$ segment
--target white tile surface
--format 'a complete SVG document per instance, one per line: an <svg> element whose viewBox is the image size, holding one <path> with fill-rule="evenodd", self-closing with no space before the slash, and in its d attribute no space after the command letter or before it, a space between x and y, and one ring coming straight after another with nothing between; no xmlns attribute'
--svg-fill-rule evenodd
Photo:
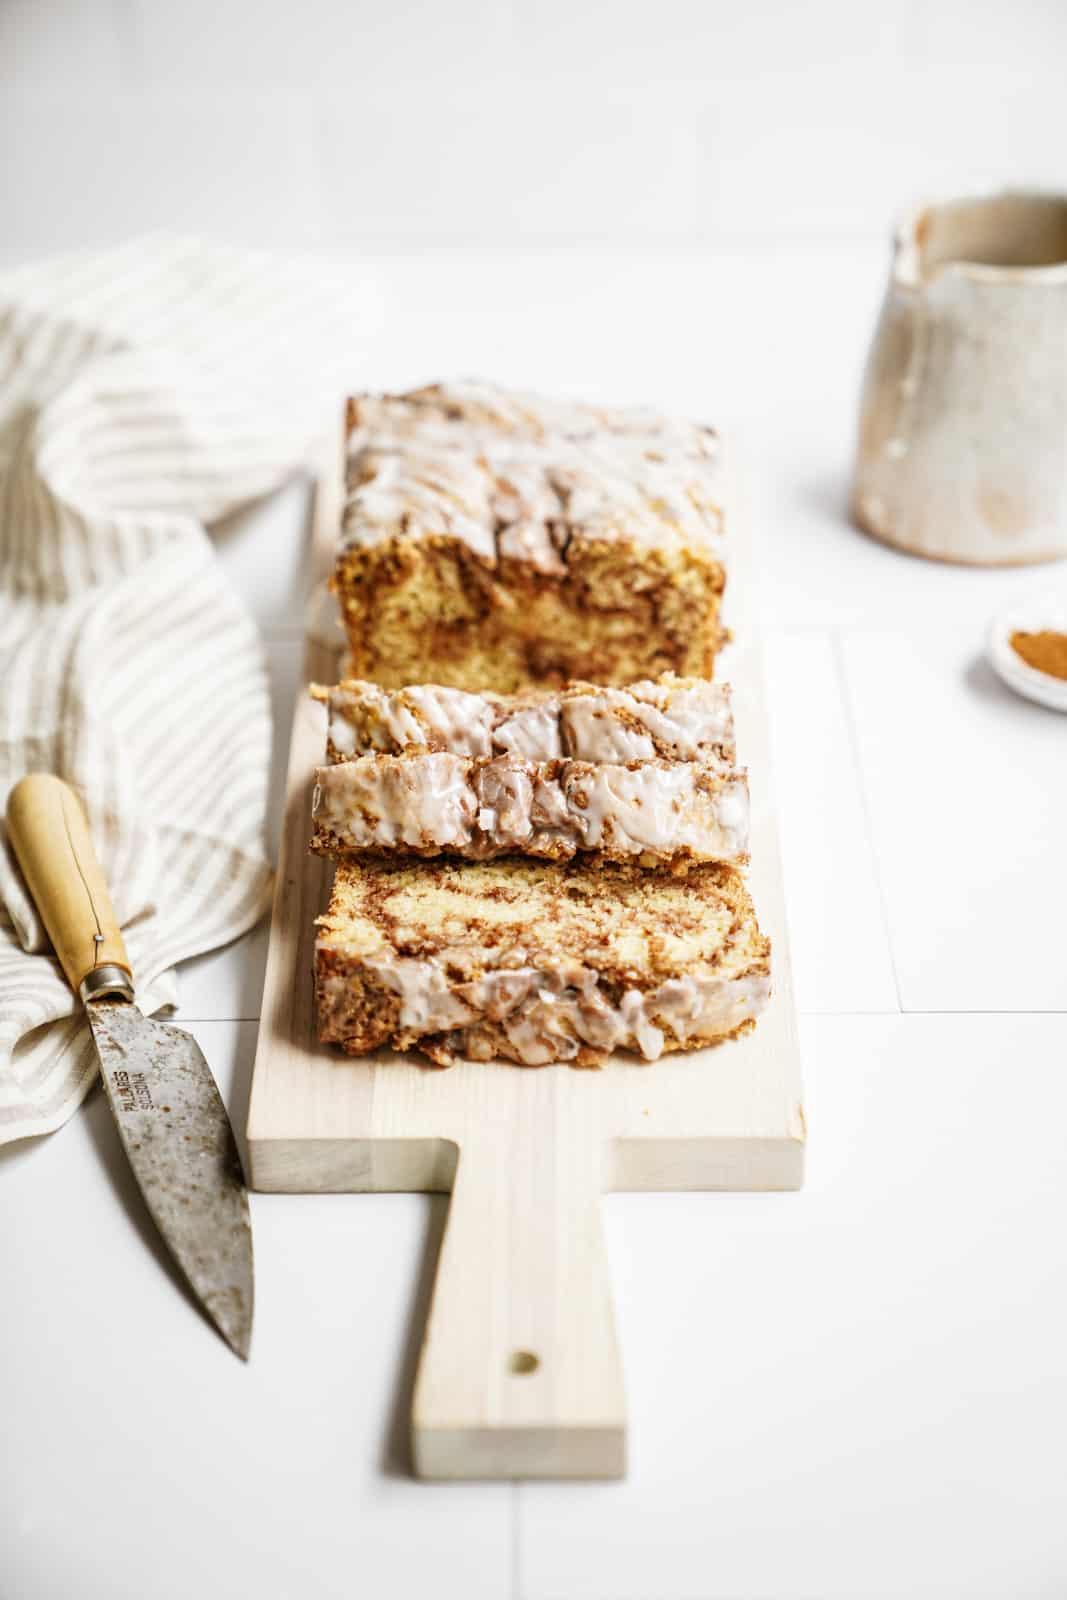
<svg viewBox="0 0 1067 1600"><path fill-rule="evenodd" d="M918 1596L1028 1600L1067 1589L1067 1534L1062 1516L1061 1438L1067 1421L1064 1248L1059 1220L1067 1195L1061 1131L1067 1112L1067 1018L819 1018L803 1025L813 1130L808 1186L801 1196L611 1197L607 1213L632 1418L631 1476L626 1485L589 1488L525 1485L520 1488L520 1592L525 1600L702 1600L743 1595L778 1600Z"/></svg>
<svg viewBox="0 0 1067 1600"><path fill-rule="evenodd" d="M269 914L253 930L228 946L181 964L179 975L179 1008L175 1020L181 1023L203 1019L256 1019L259 1015L269 931ZM273 724L272 767L270 785L269 828L272 853L277 851L289 742L296 696L303 691L302 677L303 639L288 629L285 634L268 629L264 639L264 651L270 683ZM294 518L292 531L302 531L300 518Z"/></svg>
<svg viewBox="0 0 1067 1600"><path fill-rule="evenodd" d="M904 1010L1067 1010L1067 967L1059 901L1067 875L1067 726L1062 715L1022 700L1001 684L982 659L983 635L964 625L935 633L924 630L847 633L842 642L846 684L853 703L858 750L888 913L892 944Z"/></svg>
<svg viewBox="0 0 1067 1600"><path fill-rule="evenodd" d="M274 633L298 633L303 627L303 601L307 590L306 553L313 499L312 481L302 474L285 484L277 493L216 524L211 531L213 542L227 576L259 623ZM324 397L324 428L331 408Z"/></svg>
<svg viewBox="0 0 1067 1600"><path fill-rule="evenodd" d="M511 1505L508 1485L427 1490L406 1477L402 1436L426 1288L419 1261L440 1233L441 1203L415 1196L253 1198L257 1300L251 1362L240 1365L171 1279L122 1161L106 1106L99 1096L56 1138L0 1154L5 1212L3 1274L6 1314L0 1321L5 1447L0 1453L4 1532L0 1545L0 1593L29 1600L244 1600L341 1600L357 1591L388 1600L444 1592L498 1599L511 1585ZM218 1022L194 1027L237 1124L244 1122L255 1025Z"/></svg>
<svg viewBox="0 0 1067 1600"><path fill-rule="evenodd" d="M833 639L830 633L774 631L766 637L765 650L774 768L797 1003L805 1012L896 1011L898 1000L881 894L860 782L842 697Z"/></svg>
<svg viewBox="0 0 1067 1600"><path fill-rule="evenodd" d="M258 1019L262 994L269 929L269 913L256 927L229 945L182 963L179 970L178 1008L172 1020L183 1026L194 1021Z"/></svg>

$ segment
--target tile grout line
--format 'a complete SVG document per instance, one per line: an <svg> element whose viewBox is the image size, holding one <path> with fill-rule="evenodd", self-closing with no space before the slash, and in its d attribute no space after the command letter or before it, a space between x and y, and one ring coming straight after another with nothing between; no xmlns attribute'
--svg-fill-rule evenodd
<svg viewBox="0 0 1067 1600"><path fill-rule="evenodd" d="M219 1022L234 1024L258 1024L261 1020L261 1014L235 1016L225 1015L197 1016L186 1013L180 1008L169 1017L163 1018L164 1021L173 1021L174 1026L197 1025Z"/></svg>
<svg viewBox="0 0 1067 1600"><path fill-rule="evenodd" d="M866 838L871 857L879 901L883 931L886 940L899 1013L904 1011L899 977L891 933L887 901L875 842L873 825L860 754L857 725L844 667L842 640L838 627L828 628L835 675L838 683L860 801Z"/></svg>
<svg viewBox="0 0 1067 1600"><path fill-rule="evenodd" d="M974 1016L1016 1018L1055 1016L1067 1016L1067 1008L1003 1008L999 1009L970 1007L942 1008L915 1008L903 1006L896 1010L798 1010L797 1015L804 1018L845 1018L868 1019L884 1017L963 1017Z"/></svg>
<svg viewBox="0 0 1067 1600"><path fill-rule="evenodd" d="M859 617L851 621L835 621L823 620L807 621L785 620L772 615L764 620L762 630L766 634L806 637L813 635L864 636L875 632L900 632L900 628L878 625ZM909 634L939 636L945 632L945 623L919 617L909 624ZM962 637L973 637L975 626L965 617L953 626Z"/></svg>

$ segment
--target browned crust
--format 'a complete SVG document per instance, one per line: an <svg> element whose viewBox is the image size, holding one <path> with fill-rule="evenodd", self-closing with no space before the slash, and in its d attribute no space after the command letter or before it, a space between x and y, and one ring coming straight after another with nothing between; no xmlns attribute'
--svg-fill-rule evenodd
<svg viewBox="0 0 1067 1600"><path fill-rule="evenodd" d="M454 1030L452 1034L429 1035L413 1039L410 1046L428 1057L435 1067L446 1068L466 1059L485 1062L500 1061L536 1070L541 1066L559 1063L531 1063L522 1060L499 1025L488 1022L478 1025L477 1029ZM662 1054L675 1054L708 1048L742 1036L756 1028L755 1019L748 1018L732 1030L684 1040L665 1035ZM602 1068L610 1058L609 1054L583 1044L576 1055L567 1062L572 1068L594 1070ZM655 1063L632 1051L619 1051L619 1056L651 1068ZM360 1054L364 1052L350 1050L342 1044L347 1054ZM465 1036L460 1043L456 1035Z"/></svg>
<svg viewBox="0 0 1067 1600"><path fill-rule="evenodd" d="M321 945L316 950L314 973L320 1042L338 1043L350 1054L363 1055L383 1045L394 1044L399 1037L400 999L396 992L383 983L362 962L353 962L342 953ZM344 1005L339 1007L335 1001L326 1002L325 981L332 977L344 977Z"/></svg>
<svg viewBox="0 0 1067 1600"><path fill-rule="evenodd" d="M523 845L523 852L532 859L556 863L570 862L580 855L592 861L639 867L647 871L661 871L670 877L685 878L692 869L724 858L699 854L688 846L678 847L669 854L623 852L608 845L585 849L566 846L555 840L532 840ZM506 849L462 852L452 847L433 844L393 846L383 845L367 845L349 849L340 847L335 836L326 829L318 827L313 830L309 843L309 853L334 860L389 861L400 855L426 861L449 858L477 861L498 859L511 852ZM740 867L748 866L750 859L748 852L729 857L729 864Z"/></svg>
<svg viewBox="0 0 1067 1600"><path fill-rule="evenodd" d="M385 1046L399 1052L420 1051L437 1068L446 1068L461 1060L508 1062L533 1069L551 1062L531 1063L523 1060L500 1025L489 1020L443 1033L420 1035L403 1030L398 1026L400 1001L396 993L370 980L366 973L352 973L351 1006L338 1019L335 1006L326 1005L319 984L331 969L323 960L321 973L316 965L318 1016L326 1018L319 1035L321 1042L336 1044L349 1056L363 1056ZM732 1030L682 1040L665 1031L662 1054L674 1054L707 1048L742 1036L755 1028L755 1019L749 1017ZM600 1069L610 1055L583 1043L568 1064L577 1069ZM636 1052L623 1050L618 1054L647 1066L655 1065ZM765 968L755 967L741 976L758 976Z"/></svg>

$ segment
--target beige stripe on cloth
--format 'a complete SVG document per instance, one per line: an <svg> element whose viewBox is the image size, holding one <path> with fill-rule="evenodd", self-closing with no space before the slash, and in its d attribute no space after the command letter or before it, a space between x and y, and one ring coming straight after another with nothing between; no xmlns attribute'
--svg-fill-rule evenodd
<svg viewBox="0 0 1067 1600"><path fill-rule="evenodd" d="M344 383L336 330L360 327L356 289L335 269L210 248L184 240L148 240L102 255L73 257L0 276L0 810L12 785L28 770L56 771L80 790L125 935L142 1006L148 1012L176 1002L175 963L236 938L263 914L271 886L264 834L271 731L268 690L258 630L223 575L204 525L273 488L303 462ZM75 1111L95 1078L95 1054L4 838L0 869L0 1143L56 1129ZM217 797L228 770L239 775L238 804L220 808Z"/></svg>

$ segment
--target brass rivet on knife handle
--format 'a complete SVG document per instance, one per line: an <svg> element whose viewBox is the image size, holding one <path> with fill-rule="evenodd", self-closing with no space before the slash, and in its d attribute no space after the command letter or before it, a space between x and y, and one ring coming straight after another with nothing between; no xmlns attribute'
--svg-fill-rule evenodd
<svg viewBox="0 0 1067 1600"><path fill-rule="evenodd" d="M125 993L132 999L129 961L104 877L91 840L86 816L78 796L67 784L53 775L41 773L24 777L10 793L7 806L8 834L22 872L70 985L78 994L89 975L104 967L117 968L112 981L86 985L97 992Z"/></svg>

